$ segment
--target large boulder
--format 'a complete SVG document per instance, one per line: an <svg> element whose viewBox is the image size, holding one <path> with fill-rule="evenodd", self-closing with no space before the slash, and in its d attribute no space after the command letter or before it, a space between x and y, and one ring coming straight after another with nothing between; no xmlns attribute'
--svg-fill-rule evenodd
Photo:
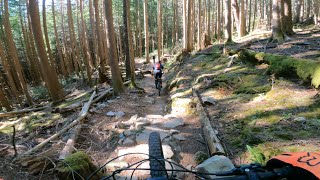
<svg viewBox="0 0 320 180"><path fill-rule="evenodd" d="M216 155L206 160L202 163L196 167L196 169L198 172L207 173L217 173L221 172L230 171L234 168L235 168L230 159L224 156L220 155ZM210 179L214 179L219 177L212 175L207 177Z"/></svg>

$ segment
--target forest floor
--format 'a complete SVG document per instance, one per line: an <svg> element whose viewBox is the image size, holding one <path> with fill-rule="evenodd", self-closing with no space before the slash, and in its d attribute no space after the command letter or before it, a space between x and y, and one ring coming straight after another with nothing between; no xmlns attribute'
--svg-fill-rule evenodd
<svg viewBox="0 0 320 180"><path fill-rule="evenodd" d="M145 92L142 92L126 88L125 92L118 97L114 97L110 96L103 101L92 105L89 111L89 115L83 123L75 148L78 151L84 151L92 158L94 165L100 166L109 160L120 155L127 153L148 153L148 137L151 131L156 131L161 134L162 142L165 147L164 153L166 158L179 164L185 167L195 167L197 164L194 159L194 154L200 150L205 151L205 147L202 143L201 130L201 126L197 116L190 116L186 114L175 113L171 113L167 103L168 94L165 89L161 91L161 96L158 96L154 83L154 77L150 74L146 74L142 77L138 78L137 83L138 86L144 88ZM8 119L0 122L0 160L2 163L0 166L0 178L9 179L55 179L59 177L52 167L59 164L58 156L60 152L70 135L70 131L50 143L43 149L36 153L36 157L47 157L50 161L39 159L39 161L29 160L24 160L24 162L10 163L14 153L11 143L12 123L14 121L16 128L16 137L15 137L18 155L40 143L64 127L75 118L81 109L81 105L88 100L90 94L86 93L89 89L84 87L82 90L79 85L78 89L73 88L70 100L58 105L54 108L47 109L43 111L32 112L24 115ZM134 155L119 159L107 165L105 169L111 171L123 166L134 163L146 158L140 155ZM143 59L137 59L137 67L146 70L152 70L152 64L146 65L142 63ZM149 175L149 171L136 171L133 178ZM128 171L120 174L122 179L132 174ZM103 89L108 89L109 85L104 85L99 87ZM147 168L149 163L144 163L142 167ZM70 173L68 178L65 177L61 179L71 178L74 174ZM176 176L185 176L181 173ZM83 174L84 178L89 174Z"/></svg>
<svg viewBox="0 0 320 180"><path fill-rule="evenodd" d="M289 74L285 77L275 77L268 73L269 64L253 64L236 58L229 68L230 57L222 55L223 45L213 45L208 48L196 53L191 54L179 59L171 65L173 73L169 76L169 87L171 91L176 91L180 93L179 98L183 98L192 96L192 88L197 87L200 91L202 97L214 99L215 103L206 105L208 111L213 125L219 132L218 136L226 147L228 157L232 159L235 164L242 164L257 161L263 164L273 156L283 152L314 151L318 150L320 143L318 138L319 134L320 120L320 100L318 90L307 84L293 74ZM226 49L238 49L239 47L273 54L279 54L318 61L320 56L319 49L319 41L320 33L319 28L308 28L303 30L298 30L297 33L283 44L279 45L271 42L267 45L269 34L263 33L249 36L234 44L228 45ZM246 146L248 145L264 157L259 160L251 156Z"/></svg>

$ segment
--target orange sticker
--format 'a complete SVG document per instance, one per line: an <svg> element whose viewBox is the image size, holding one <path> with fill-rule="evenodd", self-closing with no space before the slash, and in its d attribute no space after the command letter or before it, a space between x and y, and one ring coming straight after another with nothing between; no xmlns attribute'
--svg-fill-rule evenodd
<svg viewBox="0 0 320 180"><path fill-rule="evenodd" d="M273 157L272 159L277 159L281 161L292 165L293 166L302 168L310 172L318 178L320 179L320 152L299 152L297 153L287 153Z"/></svg>

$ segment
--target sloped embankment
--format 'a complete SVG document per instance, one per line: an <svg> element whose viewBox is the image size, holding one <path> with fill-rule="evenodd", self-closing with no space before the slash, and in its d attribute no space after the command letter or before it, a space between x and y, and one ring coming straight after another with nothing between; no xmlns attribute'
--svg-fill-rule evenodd
<svg viewBox="0 0 320 180"><path fill-rule="evenodd" d="M182 113L187 113L191 114L195 113L193 103L183 99L191 99L192 95L192 87L197 87L202 97L214 99L214 105L207 105L206 108L209 112L212 123L219 131L219 136L226 147L229 156L238 164L249 162L252 158L247 151L246 145L251 146L256 151L263 154L264 157L259 160L262 164L269 158L276 154L287 151L293 152L298 151L312 151L316 150L320 143L318 139L320 122L320 100L315 90L311 87L305 86L301 80L288 76L286 78L270 75L269 65L264 63L257 64L244 61L237 60L228 69L229 57L219 56L223 53L218 46L213 46L206 50L212 53L198 53L194 55L183 54L177 58L169 67L169 72L166 77L170 80L167 87L170 91L171 104L172 110L181 110L181 107L186 107Z"/></svg>

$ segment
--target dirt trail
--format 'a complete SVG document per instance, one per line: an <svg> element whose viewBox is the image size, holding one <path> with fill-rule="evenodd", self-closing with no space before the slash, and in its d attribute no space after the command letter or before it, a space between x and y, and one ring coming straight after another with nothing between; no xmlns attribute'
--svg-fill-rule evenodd
<svg viewBox="0 0 320 180"><path fill-rule="evenodd" d="M189 117L182 114L170 114L170 112L166 112L167 100L169 96L163 89L159 97L154 84L154 79L151 74L145 74L143 79L137 79L137 85L145 89L145 93L138 93L131 90L127 90L120 96L97 105L96 107L102 106L104 108L95 109L87 127L82 134L83 137L79 144L80 149L87 151L97 164L102 165L108 160L120 155L128 153L148 153L148 136L152 131L156 131L160 133L163 145L165 158L180 164L185 167L195 167L194 155L197 151L201 150L205 151L204 145L198 141L201 140L201 125L196 117ZM107 169L111 171L118 168L138 161L146 158L139 155L134 155L116 161L107 166ZM107 112L113 112L116 114L121 111L125 116L113 117L108 117ZM141 171L134 174L135 177L148 176L149 171ZM147 70L152 70L152 64L146 65L137 64ZM132 173L127 171L121 174L123 176L130 176ZM149 164L148 162L141 165L143 168L148 168ZM186 174L175 174L181 178ZM163 86L165 86L165 76L163 76Z"/></svg>

